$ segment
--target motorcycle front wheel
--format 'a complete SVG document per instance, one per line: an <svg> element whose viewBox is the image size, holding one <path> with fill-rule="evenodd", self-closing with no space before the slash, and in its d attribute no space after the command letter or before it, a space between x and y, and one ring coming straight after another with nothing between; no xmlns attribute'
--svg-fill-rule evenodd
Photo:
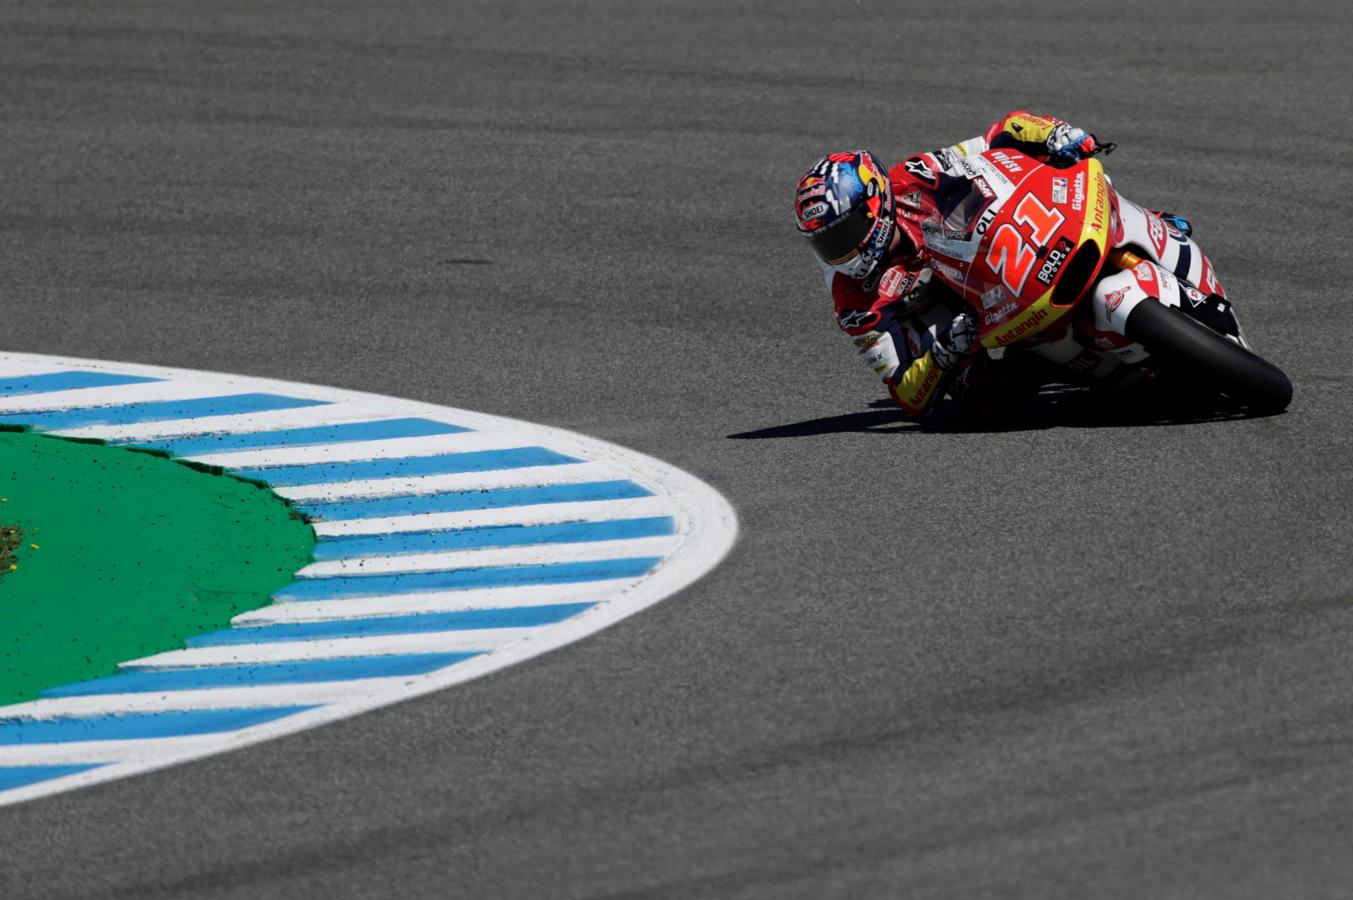
<svg viewBox="0 0 1353 900"><path fill-rule="evenodd" d="M1191 318L1179 310L1152 300L1145 300L1134 307L1125 324L1126 337L1144 346L1158 364L1163 374L1187 378L1191 384L1213 390L1250 409L1252 413L1267 414L1281 412L1291 401L1293 388L1288 377L1274 365Z"/></svg>

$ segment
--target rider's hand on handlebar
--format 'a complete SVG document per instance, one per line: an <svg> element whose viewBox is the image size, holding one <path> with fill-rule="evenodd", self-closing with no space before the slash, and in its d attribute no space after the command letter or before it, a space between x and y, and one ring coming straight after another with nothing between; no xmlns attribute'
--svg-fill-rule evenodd
<svg viewBox="0 0 1353 900"><path fill-rule="evenodd" d="M1046 143L1049 155L1049 162L1054 165L1071 165L1094 154L1101 148L1095 137L1082 129L1063 124L1053 129Z"/></svg>

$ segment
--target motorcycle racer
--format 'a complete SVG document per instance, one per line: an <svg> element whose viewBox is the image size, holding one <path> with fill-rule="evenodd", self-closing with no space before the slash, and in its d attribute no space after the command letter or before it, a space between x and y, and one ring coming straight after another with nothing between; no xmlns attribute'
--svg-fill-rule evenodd
<svg viewBox="0 0 1353 900"><path fill-rule="evenodd" d="M927 231L939 229L931 213L970 194L973 183L959 169L959 160L989 149L1010 148L1054 165L1070 165L1102 149L1094 136L1059 119L1018 110L999 119L983 134L946 148L911 156L887 171L868 150L829 154L813 165L798 183L795 202L799 228L823 266L840 328L849 335L863 359L884 381L897 405L909 415L928 413L948 391L965 412L990 408L994 365L978 342L979 327L972 310L953 292L931 277L935 262L926 251ZM1180 218L1174 227L1185 235L1188 222ZM944 234L930 234L931 240L945 240Z"/></svg>

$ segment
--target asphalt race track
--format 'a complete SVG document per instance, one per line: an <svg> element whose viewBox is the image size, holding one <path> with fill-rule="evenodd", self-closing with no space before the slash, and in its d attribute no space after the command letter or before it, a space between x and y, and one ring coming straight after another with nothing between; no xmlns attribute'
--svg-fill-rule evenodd
<svg viewBox="0 0 1353 900"><path fill-rule="evenodd" d="M1353 590L1350 574L1349 230L1350 8L1327 3L974 4L751 2L349 2L126 4L16 0L0 7L0 349L234 372L378 392L562 426L650 453L709 481L737 506L743 533L724 565L687 591L590 639L458 688L221 757L0 810L0 897L436 897L1346 897L1353 893ZM1018 105L1058 114L1121 146L1106 165L1125 196L1192 216L1257 348L1291 374L1297 397L1285 416L1179 423L1066 398L1009 430L921 428L902 420L834 327L819 277L793 226L790 188L804 166L830 148L866 145L888 159L970 136Z"/></svg>

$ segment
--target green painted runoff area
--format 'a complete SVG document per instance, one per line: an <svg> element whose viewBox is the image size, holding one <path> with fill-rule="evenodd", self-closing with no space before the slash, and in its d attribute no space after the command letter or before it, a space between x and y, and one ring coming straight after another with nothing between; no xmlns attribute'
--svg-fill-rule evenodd
<svg viewBox="0 0 1353 900"><path fill-rule="evenodd" d="M42 689L112 674L119 662L183 647L186 637L227 627L233 615L269 604L271 593L291 582L293 574L311 560L314 531L271 491L230 476L194 469L158 455L27 432L0 431L0 526L20 526L23 538L0 574L0 705L35 699Z"/></svg>

